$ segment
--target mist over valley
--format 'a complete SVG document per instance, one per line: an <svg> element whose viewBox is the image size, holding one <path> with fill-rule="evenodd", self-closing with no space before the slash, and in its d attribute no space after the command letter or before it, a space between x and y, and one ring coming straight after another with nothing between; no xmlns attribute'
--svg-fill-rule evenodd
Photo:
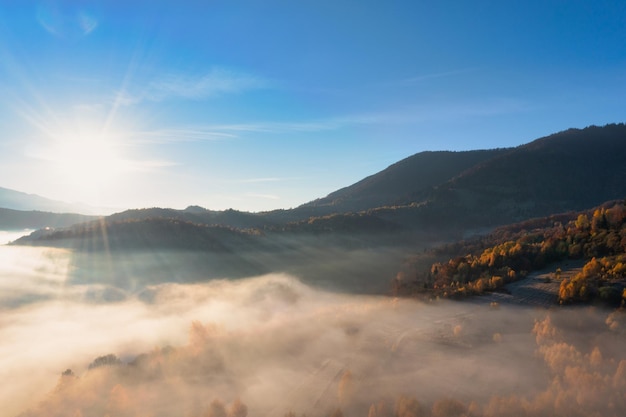
<svg viewBox="0 0 626 417"><path fill-rule="evenodd" d="M588 185L581 177L571 181L570 169L557 152L567 152L569 160L590 156L601 139L620 159L625 150L623 124L562 132L518 148L476 152L417 154L355 184L295 209L253 213L232 210L214 211L193 205L183 210L159 208L135 209L67 224L39 223L59 220L55 213L19 211L4 219L10 226L0 236L7 245L0 246L0 377L11 382L0 394L3 412L14 416L214 416L243 417L247 415L408 417L423 416L621 416L626 408L626 364L623 304L626 291L626 211L623 166L616 163L589 170L603 185L581 195ZM503 171L521 161L546 180L528 182L519 170ZM543 191L554 186L560 193Z"/></svg>
<svg viewBox="0 0 626 417"><path fill-rule="evenodd" d="M502 415L510 413L587 415L599 411L606 415L619 415L624 408L623 389L626 385L626 359L622 347L624 332L623 313L587 308L550 310L445 301L426 303L409 299L336 293L314 288L289 275L273 274L236 280L217 280L192 284L173 283L147 284L129 294L124 288L96 283L73 283L67 280L71 254L65 249L2 247L3 318L1 323L2 377L12 381L0 398L6 412L19 416L92 415L204 415L222 410L231 415L244 406L250 415L329 415L339 409L346 415L406 415ZM115 290L124 297L104 297Z"/></svg>

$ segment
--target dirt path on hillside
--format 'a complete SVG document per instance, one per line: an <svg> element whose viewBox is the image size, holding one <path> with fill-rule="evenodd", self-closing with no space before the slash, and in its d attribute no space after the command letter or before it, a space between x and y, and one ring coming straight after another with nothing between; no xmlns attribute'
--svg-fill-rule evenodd
<svg viewBox="0 0 626 417"><path fill-rule="evenodd" d="M580 260L573 261L569 260L562 262L553 264L542 270L533 272L523 279L506 285L504 291L491 293L481 296L475 298L475 302L481 303L487 303L512 304L548 308L557 305L560 282L565 278L569 278L580 272L585 262ZM561 270L560 277L556 276L555 272L559 267Z"/></svg>

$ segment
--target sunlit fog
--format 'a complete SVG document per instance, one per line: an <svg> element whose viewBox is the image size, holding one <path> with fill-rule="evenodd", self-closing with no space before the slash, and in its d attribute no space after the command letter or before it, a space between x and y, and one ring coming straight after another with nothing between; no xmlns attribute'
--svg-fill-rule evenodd
<svg viewBox="0 0 626 417"><path fill-rule="evenodd" d="M202 416L220 412L238 415L267 415L327 416L339 410L346 415L378 416L441 415L568 415L601 410L599 415L618 415L625 405L626 366L622 315L592 308L553 311L491 305L487 303L422 302L378 296L345 295L314 289L292 276L275 274L236 280L216 280L204 283L147 285L131 293L96 282L72 284L71 252L54 249L1 247L2 319L0 323L0 375L6 382L0 396L4 414L29 416L104 415ZM125 297L102 296L106 293L125 293Z"/></svg>

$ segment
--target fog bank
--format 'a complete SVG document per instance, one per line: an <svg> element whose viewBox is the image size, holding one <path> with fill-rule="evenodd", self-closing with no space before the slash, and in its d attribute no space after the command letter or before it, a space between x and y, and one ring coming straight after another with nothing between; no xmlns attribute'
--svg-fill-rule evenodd
<svg viewBox="0 0 626 417"><path fill-rule="evenodd" d="M473 415L622 415L625 408L626 363L622 314L590 309L547 311L446 302L428 304L385 297L340 294L312 288L290 275L273 274L236 280L216 280L204 283L159 283L130 290L109 284L68 281L71 254L60 250L2 247L0 251L2 314L0 321L0 376L5 382L0 398L3 414L30 416L205 416L286 415L329 416L339 410L346 416Z"/></svg>

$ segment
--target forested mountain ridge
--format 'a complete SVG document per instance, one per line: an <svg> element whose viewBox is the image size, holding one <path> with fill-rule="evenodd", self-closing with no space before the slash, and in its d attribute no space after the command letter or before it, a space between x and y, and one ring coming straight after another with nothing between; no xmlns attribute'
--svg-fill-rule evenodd
<svg viewBox="0 0 626 417"><path fill-rule="evenodd" d="M167 248L174 249L181 249L204 250L214 252L229 252L237 250L242 250L247 246L254 243L255 232L220 226L201 224L165 217L153 217L138 219L104 219L76 224L70 227L55 229L40 230L17 240L13 244L27 244L39 246L55 246L66 247L82 251L139 249L144 250L151 250Z"/></svg>
<svg viewBox="0 0 626 417"><path fill-rule="evenodd" d="M126 211L107 217L108 222L140 221L157 218L170 219L206 226L218 226L243 230L254 229L259 233L277 234L368 235L387 235L380 242L393 242L393 234L412 235L416 241L437 234L442 239L454 239L469 233L551 214L588 208L626 195L626 131L625 124L613 124L602 127L593 126L582 129L571 129L548 136L518 147L485 151L451 152L422 152L397 163L382 171L326 197L293 209L258 213L249 213L233 210L213 211L194 206L181 210L156 208Z"/></svg>
<svg viewBox="0 0 626 417"><path fill-rule="evenodd" d="M279 213L292 220L326 215L330 212L341 213L351 209L359 210L393 223L417 229L434 228L441 230L461 230L496 226L571 210L580 210L626 196L626 124L610 124L602 127L592 126L582 129L570 129L544 137L514 148L466 152L422 152L397 163L384 170L350 186L292 210ZM279 217L271 212L266 215L276 221Z"/></svg>
<svg viewBox="0 0 626 417"><path fill-rule="evenodd" d="M426 192L431 188L449 180L475 165L505 153L508 149L494 149L456 152L446 151L429 151L418 153L394 164L379 173L369 176L354 184L331 193L327 196L302 205L301 207L313 207L318 208L327 207L331 212L363 211L371 208L396 205L400 202L406 202L411 196Z"/></svg>
<svg viewBox="0 0 626 417"><path fill-rule="evenodd" d="M489 234L476 239L448 244L414 257L406 263L394 282L394 293L401 295L421 295L429 297L438 296L459 298L468 295L479 295L485 292L501 290L506 284L525 277L530 272L541 269L552 263L565 260L581 260L585 264L581 271L572 277L561 279L558 298L561 303L598 300L613 305L619 305L626 297L626 201L610 201L596 208L579 212L570 212L501 227ZM559 280L560 268L555 273L555 279Z"/></svg>
<svg viewBox="0 0 626 417"><path fill-rule="evenodd" d="M270 227L275 224L265 216L258 214L239 211L231 209L220 211L209 210L198 206L190 206L183 210L179 210L167 208L158 208L132 209L117 213L106 218L111 221L140 220L155 218L168 218L204 225L217 225L240 229L248 229L252 228L261 229Z"/></svg>
<svg viewBox="0 0 626 417"><path fill-rule="evenodd" d="M613 124L602 127L593 126L582 129L571 129L536 140L477 165L456 178L438 187L430 198L435 208L447 210L465 210L479 221L491 219L501 224L571 210L579 210L597 205L607 200L624 197L626 191L626 124Z"/></svg>
<svg viewBox="0 0 626 417"><path fill-rule="evenodd" d="M90 221L97 217L78 214L66 213L56 213L37 211L23 211L4 208L0 208L0 230L8 230L31 229L49 227L66 227L75 224Z"/></svg>

